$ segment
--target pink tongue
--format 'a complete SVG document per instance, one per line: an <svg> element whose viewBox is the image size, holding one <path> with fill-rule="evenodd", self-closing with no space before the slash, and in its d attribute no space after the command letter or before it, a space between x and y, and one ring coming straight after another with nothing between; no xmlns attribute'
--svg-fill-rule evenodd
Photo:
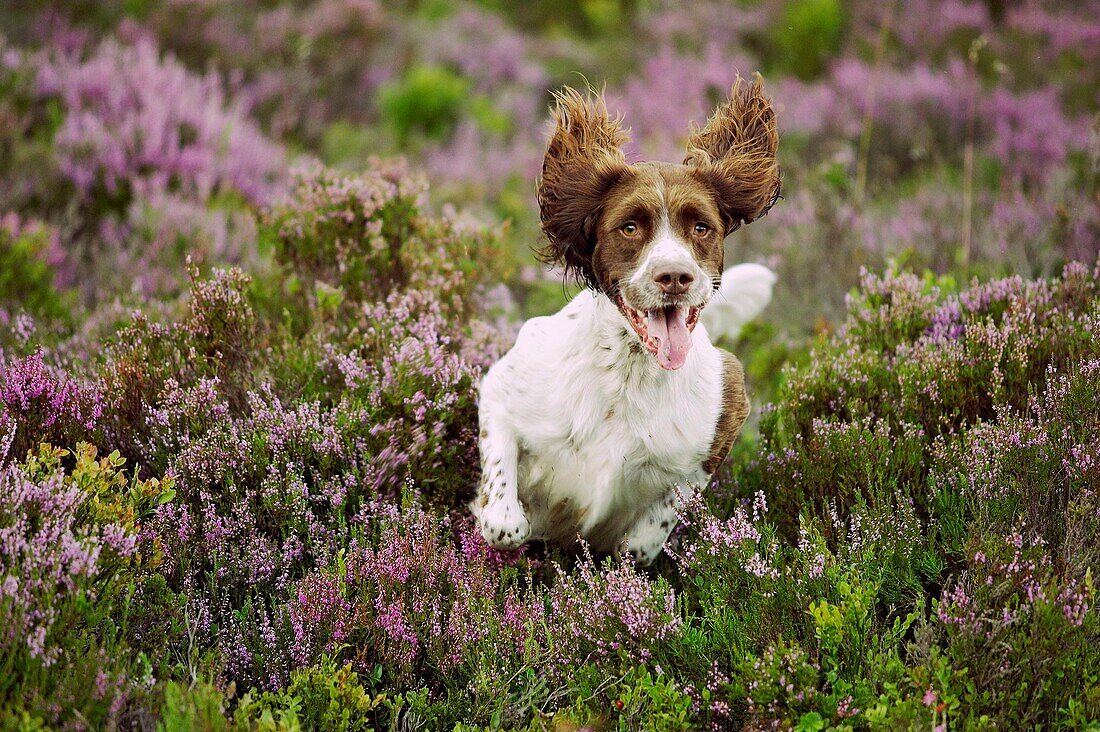
<svg viewBox="0 0 1100 732"><path fill-rule="evenodd" d="M660 366L667 370L675 370L681 368L685 362L692 343L684 318L682 308L677 307L648 311L647 331L657 342L657 359Z"/></svg>

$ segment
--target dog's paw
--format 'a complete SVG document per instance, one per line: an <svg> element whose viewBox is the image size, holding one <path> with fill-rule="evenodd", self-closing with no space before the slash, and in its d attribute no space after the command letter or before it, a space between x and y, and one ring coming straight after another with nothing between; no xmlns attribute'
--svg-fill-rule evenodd
<svg viewBox="0 0 1100 732"><path fill-rule="evenodd" d="M633 546L625 538L619 545L617 553L621 556L630 555L635 566L644 567L650 565L660 554L664 547L664 542Z"/></svg>
<svg viewBox="0 0 1100 732"><path fill-rule="evenodd" d="M518 501L501 501L491 502L482 508L477 520L482 535L489 545L498 549L514 549L526 542L530 535L531 529L530 523Z"/></svg>
<svg viewBox="0 0 1100 732"><path fill-rule="evenodd" d="M659 522L654 519L633 528L619 543L618 550L619 555L631 554L636 565L641 566L649 566L662 552L672 529L672 521Z"/></svg>

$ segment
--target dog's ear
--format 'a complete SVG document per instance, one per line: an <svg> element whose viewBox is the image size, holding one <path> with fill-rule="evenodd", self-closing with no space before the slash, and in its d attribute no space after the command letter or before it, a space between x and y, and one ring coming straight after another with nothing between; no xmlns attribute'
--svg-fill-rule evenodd
<svg viewBox="0 0 1100 732"><path fill-rule="evenodd" d="M621 146L628 139L621 127L621 119L611 119L602 98L592 91L585 95L567 86L555 94L554 129L546 151L537 191L541 222L548 243L538 252L544 262L562 264L567 272L591 287L599 288L592 262L596 241L595 227L610 190L630 174Z"/></svg>
<svg viewBox="0 0 1100 732"><path fill-rule="evenodd" d="M749 223L766 214L780 195L780 171L777 160L778 132L775 114L770 102L763 94L763 78L757 73L750 85L738 75L732 88L729 101L718 108L703 129L692 128L688 141L684 163L696 169L696 173L715 190L728 234L743 223Z"/></svg>

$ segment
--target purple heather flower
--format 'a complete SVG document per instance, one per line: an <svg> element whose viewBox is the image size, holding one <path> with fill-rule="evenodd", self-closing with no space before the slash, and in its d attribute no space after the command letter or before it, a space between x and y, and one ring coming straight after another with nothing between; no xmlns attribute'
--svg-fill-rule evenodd
<svg viewBox="0 0 1100 732"><path fill-rule="evenodd" d="M40 93L59 97L67 113L57 135L56 143L59 166L83 195L90 195L95 185L102 184L111 193L125 186L142 198L180 189L202 201L218 190L233 189L256 204L270 202L277 193L285 156L279 147L265 138L239 107L227 98L217 75L195 76L169 55L163 57L152 42L142 38L130 47L108 40L83 64L60 54L41 65L37 79Z"/></svg>

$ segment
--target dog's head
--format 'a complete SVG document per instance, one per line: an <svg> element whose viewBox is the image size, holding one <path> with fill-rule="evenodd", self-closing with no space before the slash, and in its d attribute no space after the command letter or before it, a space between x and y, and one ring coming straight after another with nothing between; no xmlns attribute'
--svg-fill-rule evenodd
<svg viewBox="0 0 1100 732"><path fill-rule="evenodd" d="M627 140L619 119L610 119L602 98L566 88L556 95L555 128L547 148L538 189L542 226L548 242L542 253L547 261L560 264L579 279L611 298L645 346L665 369L678 369L686 359L699 313L719 284L723 268L723 238L733 230L766 214L780 193L780 174L776 156L778 134L773 109L763 94L763 81L758 75L750 85L737 78L727 103L718 108L705 127L691 131L683 164L648 162L628 164L620 146Z"/></svg>

